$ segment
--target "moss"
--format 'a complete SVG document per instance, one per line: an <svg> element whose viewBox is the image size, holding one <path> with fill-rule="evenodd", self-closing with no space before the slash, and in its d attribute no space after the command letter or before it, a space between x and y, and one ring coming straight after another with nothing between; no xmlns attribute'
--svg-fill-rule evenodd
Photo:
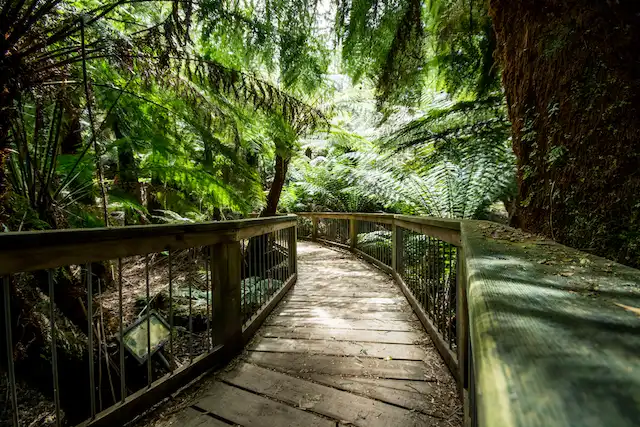
<svg viewBox="0 0 640 427"><path fill-rule="evenodd" d="M640 149L640 123L637 118L640 107L640 54L640 2L590 2L548 0L534 1L490 0L490 8L498 43L497 56L503 68L502 76L513 130L513 147L518 160L520 198L513 225L552 237L563 243L634 266L640 266L640 242L637 232L640 228L637 203L640 192Z"/></svg>

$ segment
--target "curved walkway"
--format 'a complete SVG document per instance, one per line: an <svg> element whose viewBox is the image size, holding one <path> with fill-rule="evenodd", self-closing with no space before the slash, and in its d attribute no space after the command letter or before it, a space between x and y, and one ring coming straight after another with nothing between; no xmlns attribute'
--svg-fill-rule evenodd
<svg viewBox="0 0 640 427"><path fill-rule="evenodd" d="M246 427L261 426L314 426L331 427L351 425L367 427L442 426L460 426L460 407L455 382L405 299L389 276L345 251L332 250L317 244L298 242L298 281L268 319L242 355L216 376L178 417L175 424L180 427L241 425Z"/></svg>

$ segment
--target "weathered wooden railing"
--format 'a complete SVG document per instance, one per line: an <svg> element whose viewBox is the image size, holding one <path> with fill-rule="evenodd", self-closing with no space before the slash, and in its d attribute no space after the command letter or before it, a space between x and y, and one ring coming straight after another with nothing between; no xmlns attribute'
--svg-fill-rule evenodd
<svg viewBox="0 0 640 427"><path fill-rule="evenodd" d="M16 354L11 330L18 324L16 293L17 287L40 288L47 295L51 372L50 380L55 410L55 423L60 426L64 409L74 408L76 420L66 418L65 423L74 423L88 417L81 425L118 426L204 372L218 366L239 352L296 279L296 219L293 215L276 217L186 225L170 225L0 234L0 275L2 283L4 329L9 406L14 426L20 426L16 386ZM62 379L58 365L62 338L56 321L58 314L69 301L62 301L61 282L69 291L66 276L75 276L75 294L84 294L83 300L75 299L86 313L82 340L86 353L74 367L72 376L84 379L71 381L69 371ZM139 283L141 310L134 318L124 310L123 295L136 279ZM117 324L109 334L103 303L109 300L115 301L116 310L108 317ZM178 299L187 300L188 313L181 316L185 323L177 326L176 303ZM87 385L83 393L75 393L74 401L63 385L78 382ZM115 355L110 345L117 336L118 344ZM162 299L167 300L162 308L158 308ZM133 369L136 375L126 375ZM78 399L84 394L86 401Z"/></svg>
<svg viewBox="0 0 640 427"><path fill-rule="evenodd" d="M320 241L351 250L393 275L457 381L463 402L465 426L476 425L484 427L547 426L632 427L640 421L640 271L498 224L482 221L459 221L386 214L334 213L299 213L299 237ZM348 224L349 236L344 236Z"/></svg>

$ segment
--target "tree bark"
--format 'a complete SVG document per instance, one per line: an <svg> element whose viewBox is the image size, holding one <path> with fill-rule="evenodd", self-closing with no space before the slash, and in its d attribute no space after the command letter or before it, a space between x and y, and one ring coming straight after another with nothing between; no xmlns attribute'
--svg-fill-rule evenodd
<svg viewBox="0 0 640 427"><path fill-rule="evenodd" d="M275 174L267 199L267 203L260 215L262 217L274 216L276 213L280 197L285 181L288 168L289 160L276 153L275 162Z"/></svg>
<svg viewBox="0 0 640 427"><path fill-rule="evenodd" d="M138 178L138 167L134 155L133 149L127 144L123 143L118 148L118 168L119 186L122 190L131 195L138 204L143 204L141 188ZM117 139L119 140L125 137L121 130L117 121L114 121L113 126L114 133Z"/></svg>
<svg viewBox="0 0 640 427"><path fill-rule="evenodd" d="M497 39L496 56L502 67L502 75L513 132L513 148L518 160L519 198L514 219L515 225L533 232L544 234L566 244L635 266L640 266L640 121L640 3L635 1L523 0L490 0L490 11Z"/></svg>

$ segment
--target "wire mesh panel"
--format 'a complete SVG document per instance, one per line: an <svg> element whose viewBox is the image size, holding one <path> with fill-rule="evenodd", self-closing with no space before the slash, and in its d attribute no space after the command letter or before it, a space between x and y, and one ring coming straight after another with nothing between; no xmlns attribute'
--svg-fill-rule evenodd
<svg viewBox="0 0 640 427"><path fill-rule="evenodd" d="M402 243L399 249L398 258L397 272L426 313L431 322L451 349L455 349L456 343L456 290L457 248L451 244L430 236L397 226L397 231L400 235L398 241Z"/></svg>
<svg viewBox="0 0 640 427"><path fill-rule="evenodd" d="M5 314L30 305L32 301L22 300L20 295L25 291L40 300L23 321L41 321L28 329L33 336L32 347L47 350L41 356L50 363L49 369L40 370L30 359L32 355L6 352L14 357L14 370L19 378L26 378L25 388L42 387L42 380L51 385L54 407L52 417L56 424L76 424L97 414L140 390L150 387L155 380L191 363L198 357L212 350L214 340L211 318L212 299L210 265L211 247L205 246L183 250L163 252L17 274L6 278L3 290L14 296L12 311L11 296ZM5 336L11 336L11 327L21 329L18 320L14 317L4 324ZM22 344L7 338L5 348L11 349ZM18 417L26 422L36 415L28 411ZM20 393L16 400L23 401L29 397ZM37 373L38 380L33 379L27 369Z"/></svg>
<svg viewBox="0 0 640 427"><path fill-rule="evenodd" d="M345 245L349 243L349 219L325 218L318 218L318 238L320 238L328 241Z"/></svg>
<svg viewBox="0 0 640 427"><path fill-rule="evenodd" d="M243 324L250 322L253 318L285 284L295 273L295 265L292 261L295 256L292 246L296 228L286 228L241 241L242 261L242 278L241 287Z"/></svg>
<svg viewBox="0 0 640 427"><path fill-rule="evenodd" d="M302 216L297 216L297 227L298 237L301 238L308 239L312 238L313 230L313 222L311 218Z"/></svg>
<svg viewBox="0 0 640 427"><path fill-rule="evenodd" d="M357 220L357 241L356 248L364 253L386 265L391 267L392 261L392 226L389 224L369 221Z"/></svg>

